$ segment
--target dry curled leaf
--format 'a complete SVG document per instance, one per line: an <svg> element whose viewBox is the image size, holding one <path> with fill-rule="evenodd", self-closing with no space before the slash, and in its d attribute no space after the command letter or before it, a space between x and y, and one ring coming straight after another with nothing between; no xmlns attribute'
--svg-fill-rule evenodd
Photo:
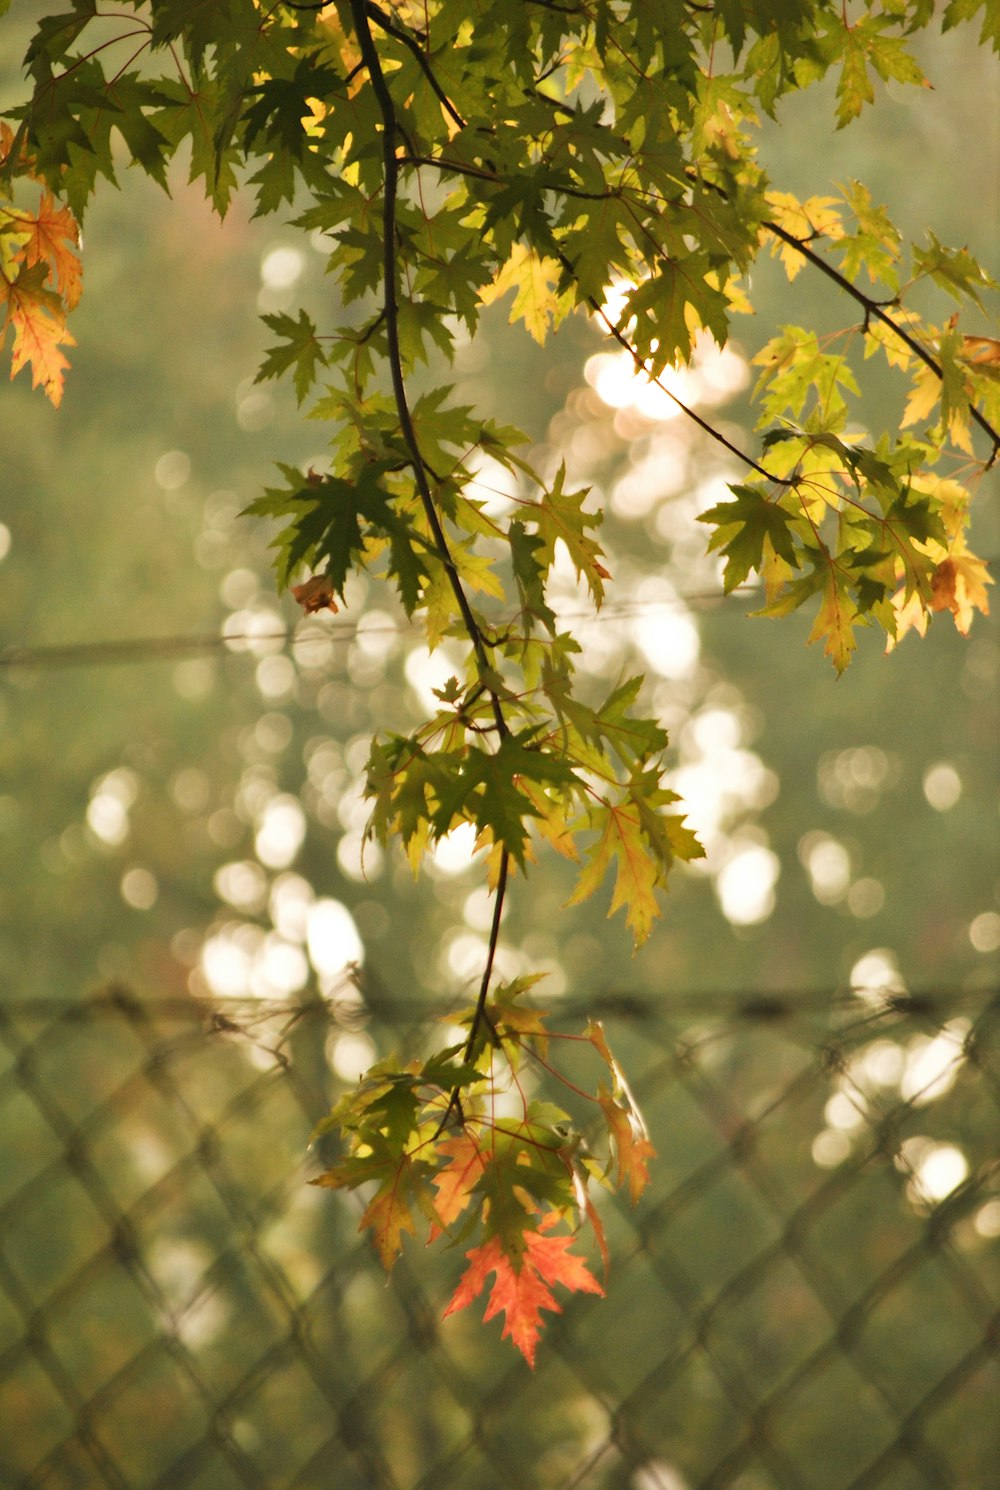
<svg viewBox="0 0 1000 1490"><path fill-rule="evenodd" d="M339 608L336 602L332 585L329 577L322 575L314 575L301 584L291 586L291 592L295 600L300 604L307 615L326 609L336 613Z"/></svg>
<svg viewBox="0 0 1000 1490"><path fill-rule="evenodd" d="M996 364L1000 364L1000 340L983 336L963 335L961 357L966 361L979 366Z"/></svg>

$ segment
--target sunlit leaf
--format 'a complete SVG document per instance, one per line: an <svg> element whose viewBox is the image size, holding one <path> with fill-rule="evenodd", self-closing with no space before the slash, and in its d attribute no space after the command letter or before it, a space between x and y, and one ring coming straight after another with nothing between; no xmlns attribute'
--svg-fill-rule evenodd
<svg viewBox="0 0 1000 1490"><path fill-rule="evenodd" d="M540 1230L526 1233L524 1254L517 1268L504 1250L499 1238L495 1237L466 1253L469 1264L444 1312L444 1318L465 1308L481 1295L491 1274L495 1275L484 1317L487 1322L502 1312L504 1316L503 1338L509 1338L533 1369L542 1324L541 1311L561 1312L561 1306L551 1289L558 1285L573 1291L603 1295L604 1291L581 1259L570 1251L573 1237L544 1235ZM551 1216L543 1220L542 1227L558 1218Z"/></svg>

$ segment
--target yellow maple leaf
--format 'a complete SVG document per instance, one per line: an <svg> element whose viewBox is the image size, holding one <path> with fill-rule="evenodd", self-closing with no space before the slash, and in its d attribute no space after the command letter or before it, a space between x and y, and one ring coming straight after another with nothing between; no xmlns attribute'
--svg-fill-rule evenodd
<svg viewBox="0 0 1000 1490"><path fill-rule="evenodd" d="M931 417L942 396L943 387L940 375L932 368L922 365L917 372L900 421L901 427L905 428ZM948 421L949 437L954 445L972 455L972 447L968 415L964 409L952 407ZM966 382L966 391L971 393L971 386Z"/></svg>
<svg viewBox="0 0 1000 1490"><path fill-rule="evenodd" d="M762 543L762 556L759 573L764 583L766 603L771 605L783 591L786 584L793 576L795 571L787 561L776 553L769 536L765 534Z"/></svg>
<svg viewBox="0 0 1000 1490"><path fill-rule="evenodd" d="M968 521L972 497L971 491L953 478L939 476L927 471L917 471L910 479L910 490L932 497L950 541L947 546L930 539L924 541L921 546L932 558L945 557L954 550L955 543L961 541L962 531Z"/></svg>
<svg viewBox="0 0 1000 1490"><path fill-rule="evenodd" d="M843 236L843 225L836 197L814 196L801 203L792 193L771 191L766 196L773 221L791 235L806 242L818 237L836 239ZM771 239L771 252L780 258L789 280L793 280L804 266L806 260L796 248L771 234L767 234Z"/></svg>
<svg viewBox="0 0 1000 1490"><path fill-rule="evenodd" d="M824 654L830 658L838 674L842 673L850 661L856 646L853 626L859 614L849 596L837 585L835 576L832 572L825 582L820 607L808 639L810 643L822 639L824 643Z"/></svg>
<svg viewBox="0 0 1000 1490"><path fill-rule="evenodd" d="M636 947L646 942L659 911L654 891L659 878L659 868L642 835L638 808L627 803L605 804L602 810L605 815L604 827L598 842L589 850L590 860L580 875L575 890L565 905L578 904L594 893L612 862L616 860L617 872L608 916L612 916L622 907L626 907L626 921L633 933Z"/></svg>
<svg viewBox="0 0 1000 1490"><path fill-rule="evenodd" d="M874 317L866 328L864 357L868 359L882 349L889 366L905 370L909 368L914 359L914 354L894 329ZM895 324L904 326L919 323L920 318L916 313L907 311L901 307L896 307L893 312Z"/></svg>
<svg viewBox="0 0 1000 1490"><path fill-rule="evenodd" d="M908 596L904 587L892 597L892 604L895 615L895 634L887 636L885 649L887 653L892 651L911 629L922 637L926 635L929 617L925 600L918 590L913 590Z"/></svg>
<svg viewBox="0 0 1000 1490"><path fill-rule="evenodd" d="M538 832L562 856L574 860L579 858L575 840L567 824L564 810L560 804L554 803L547 797L541 784L522 777L518 779L518 788L528 799L537 812L534 825Z"/></svg>
<svg viewBox="0 0 1000 1490"><path fill-rule="evenodd" d="M905 428L930 417L941 397L941 380L934 370L922 365L917 373L913 386L908 396L901 421L901 427Z"/></svg>
<svg viewBox="0 0 1000 1490"><path fill-rule="evenodd" d="M538 256L534 251L519 243L514 245L509 257L491 284L481 288L478 293L481 304L492 304L512 290L516 292L508 318L510 325L521 319L532 337L540 344L544 343L549 328L558 325L572 307L572 292L557 293L555 288L560 274L560 266L551 258Z"/></svg>

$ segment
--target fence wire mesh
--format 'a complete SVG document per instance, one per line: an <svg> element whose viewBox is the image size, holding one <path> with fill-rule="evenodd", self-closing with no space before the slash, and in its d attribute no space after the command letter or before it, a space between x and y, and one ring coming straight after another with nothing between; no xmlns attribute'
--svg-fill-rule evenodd
<svg viewBox="0 0 1000 1490"><path fill-rule="evenodd" d="M994 992L808 1001L777 998L653 1004L619 995L565 1014L601 1016L630 1076L659 1153L652 1188L634 1210L610 1197L600 1201L613 1259L608 1300L576 1298L549 1325L534 1374L472 1314L440 1320L463 1259L457 1250L408 1248L387 1282L358 1228L359 1197L308 1187L307 1137L336 1092L330 1056L335 1042L371 1040L383 1050L431 1031L431 1019L370 996L279 1007L148 1000L110 988L75 1004L0 1005L0 1484L8 1490L639 1490L990 1490L1000 1473L1000 1000Z"/></svg>

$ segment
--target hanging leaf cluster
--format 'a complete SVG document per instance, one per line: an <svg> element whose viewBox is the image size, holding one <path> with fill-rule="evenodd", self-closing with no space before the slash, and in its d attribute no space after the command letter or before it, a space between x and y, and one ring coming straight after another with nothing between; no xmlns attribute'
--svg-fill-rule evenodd
<svg viewBox="0 0 1000 1490"><path fill-rule="evenodd" d="M363 1221L387 1267L417 1227L475 1243L447 1313L466 1307L490 1284L487 1318L504 1313L504 1332L531 1363L545 1312L561 1307L554 1288L601 1293L569 1235L582 1217L606 1249L588 1182L605 1181L639 1198L653 1151L622 1074L596 1027L584 1040L608 1072L591 1097L596 1148L562 1111L525 1094L522 1062L554 1070L543 1018L523 1001L527 983L493 987L493 966L508 885L549 847L576 865L574 905L611 879L611 914L622 911L638 945L649 936L672 865L702 853L665 778L666 732L642 713L640 677L623 681L602 700L578 686L579 644L550 603L553 566L567 559L597 609L612 581L600 543L601 508L563 469L532 470L521 433L478 416L443 372L494 302L539 341L574 311L592 317L654 383L690 356L698 337L727 341L732 315L748 308L748 272L761 254L776 254L788 276L822 274L849 321L841 335L782 325L757 355L760 444L744 453L696 415L744 466L727 499L703 514L729 590L759 576L768 617L805 607L837 671L848 665L860 626L881 627L890 643L947 609L963 632L987 603L985 567L966 544L971 490L1000 447L1000 349L987 315L997 284L969 253L936 240L907 251L884 208L857 182L804 202L772 184L758 156L759 126L787 94L832 76L838 128L870 105L881 82L926 85L908 46L915 31L981 17L983 43L1000 44L993 3L880 0L849 7L827 0L625 0L617 5L528 0L335 0L331 2L70 0L65 12L43 15L24 61L30 86L0 134L0 300L13 335L12 375L26 364L54 404L62 397L68 312L79 297L78 225L100 181L114 183L125 159L167 189L176 155L222 215L237 191L327 244L334 308L321 325L305 312L264 316L273 338L258 379L290 378L300 405L329 428L329 459L323 471L290 469L249 510L274 525L275 573L307 610L338 609L355 570L385 582L434 648L447 638L464 660L418 729L375 737L367 767L371 837L400 843L412 865L458 825L472 825L495 899L489 953L464 1043L422 1062L377 1065L330 1115L345 1152L317 1183L363 1192ZM867 431L861 376L866 359L882 358L902 379L897 430ZM506 468L517 495L505 518L475 497L474 475L485 456Z"/></svg>

